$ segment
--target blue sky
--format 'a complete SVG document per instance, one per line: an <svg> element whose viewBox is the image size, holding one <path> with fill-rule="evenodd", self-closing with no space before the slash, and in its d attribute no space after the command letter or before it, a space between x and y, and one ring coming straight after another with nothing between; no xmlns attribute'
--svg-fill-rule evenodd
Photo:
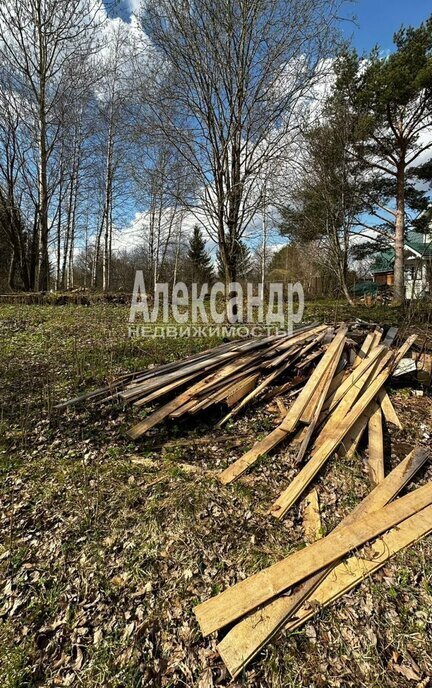
<svg viewBox="0 0 432 688"><path fill-rule="evenodd" d="M392 40L394 32L399 29L402 24L406 26L410 25L417 26L432 14L432 4L430 0L360 0L345 7L344 16L356 15L358 27L348 23L343 25L344 35L348 38L352 35L353 43L359 52L368 51L377 44L385 51L392 49Z"/></svg>
<svg viewBox="0 0 432 688"><path fill-rule="evenodd" d="M357 2L347 2L341 13L343 17L350 18L355 17L355 24L351 21L341 21L340 27L346 39L350 39L360 54L369 52L377 43L385 54L393 49L393 34L402 26L417 26L432 14L432 0L357 0ZM140 0L104 0L110 17L119 17L124 21L129 21L132 12L139 14ZM136 208L132 203L131 214L131 220Z"/></svg>
<svg viewBox="0 0 432 688"><path fill-rule="evenodd" d="M342 23L343 34L348 38L352 37L354 45L361 52L368 51L378 43L384 51L391 50L393 34L402 25L408 25L417 26L432 13L432 4L430 0L359 0L352 2L348 2L344 9L343 16L347 17L356 16L357 20L355 25L350 22ZM140 0L104 0L110 15L120 17L127 22L132 11L138 12Z"/></svg>

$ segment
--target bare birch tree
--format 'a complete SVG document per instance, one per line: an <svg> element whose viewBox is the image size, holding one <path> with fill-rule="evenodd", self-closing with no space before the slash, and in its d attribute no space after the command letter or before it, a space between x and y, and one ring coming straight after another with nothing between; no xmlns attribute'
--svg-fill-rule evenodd
<svg viewBox="0 0 432 688"><path fill-rule="evenodd" d="M143 27L153 44L157 63L166 69L166 78L157 77L156 106L153 111L156 127L185 157L197 178L199 191L190 207L199 219L204 222L210 237L218 243L227 283L236 281L236 253L239 242L262 204L260 179L263 168L283 156L293 125L293 114L317 75L317 69L333 45L336 13L341 3L337 0L195 0L184 2L174 0L145 0L142 19Z"/></svg>
<svg viewBox="0 0 432 688"><path fill-rule="evenodd" d="M65 70L70 63L85 54L90 55L94 48L95 28L101 6L101 0L7 0L0 4L0 60L13 82L13 90L21 93L20 107L34 138L36 157L35 161L37 185L36 214L36 238L37 256L34 283L34 289L47 289L49 274L48 237L50 226L50 202L52 193L49 177L49 167L59 130L55 117L55 110L58 98L63 97L66 86L71 94L76 86L72 71L68 71L68 82L63 78Z"/></svg>

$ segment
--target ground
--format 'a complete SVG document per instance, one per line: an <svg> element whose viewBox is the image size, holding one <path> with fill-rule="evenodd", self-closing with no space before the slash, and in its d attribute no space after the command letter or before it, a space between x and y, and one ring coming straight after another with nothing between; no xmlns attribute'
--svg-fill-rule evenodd
<svg viewBox="0 0 432 688"><path fill-rule="evenodd" d="M281 634L233 684L215 651L216 637L202 638L192 610L197 602L305 545L300 511L294 509L282 524L267 516L267 509L294 472L289 447L283 446L276 454L261 460L243 480L222 488L213 471L224 467L278 423L277 409L273 406L252 408L224 431L233 436L233 442L219 442L210 422L157 428L140 442L131 443L124 432L139 415L114 403L101 407L85 404L60 412L52 408L57 401L91 389L121 373L170 360L218 343L200 340L128 340L127 335L127 306L99 304L92 306L0 306L0 424L1 527L0 548L0 687L13 688L40 686L78 686L94 688L247 686L253 688L344 686L386 687L427 686L432 675L432 538L428 538L393 559L390 564L293 635ZM331 529L370 489L363 455L352 460L332 459L317 482L325 531ZM405 430L389 429L387 470L405 456L417 440L427 442L432 432L432 398L413 396L409 388L392 389L392 398ZM349 309L337 303L309 305L307 315L310 319L358 317L372 321L394 323L401 315L384 307ZM171 450L153 449L154 445L182 435L215 438L210 445ZM416 486L432 477L430 467L415 479ZM403 327L415 329L414 317L402 318ZM427 324L416 328L430 340Z"/></svg>

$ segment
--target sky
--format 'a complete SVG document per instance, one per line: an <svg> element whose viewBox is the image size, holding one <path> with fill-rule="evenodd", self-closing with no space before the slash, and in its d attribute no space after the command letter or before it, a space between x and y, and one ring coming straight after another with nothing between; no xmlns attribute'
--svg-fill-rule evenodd
<svg viewBox="0 0 432 688"><path fill-rule="evenodd" d="M341 27L346 38L352 37L355 46L359 52L368 51L377 44L385 51L392 49L392 40L394 32L403 24L416 26L432 14L432 5L431 0L358 0L354 2L348 2L343 13L344 17L356 16L356 26L350 22L342 22ZM105 0L110 15L120 17L125 21L129 19L131 12L139 13L140 0Z"/></svg>
<svg viewBox="0 0 432 688"><path fill-rule="evenodd" d="M432 14L432 4L430 0L359 0L345 7L344 16L348 17L352 15L356 16L356 26L346 22L342 26L344 35L348 38L352 36L353 43L359 52L368 52L377 44L385 51L391 50L393 34L402 26L417 26Z"/></svg>
<svg viewBox="0 0 432 688"><path fill-rule="evenodd" d="M344 37L351 41L360 54L369 52L374 46L379 45L384 54L393 51L393 35L402 26L417 26L432 14L432 0L359 0L355 1L347 0L342 15L347 20L341 20L340 27ZM139 15L141 0L104 0L110 17L129 22L132 14ZM125 248L139 242L137 236L141 236L142 212L137 207L135 216L116 239L117 249ZM275 234L272 243L278 248L283 245L279 234ZM194 218L191 218L191 226Z"/></svg>

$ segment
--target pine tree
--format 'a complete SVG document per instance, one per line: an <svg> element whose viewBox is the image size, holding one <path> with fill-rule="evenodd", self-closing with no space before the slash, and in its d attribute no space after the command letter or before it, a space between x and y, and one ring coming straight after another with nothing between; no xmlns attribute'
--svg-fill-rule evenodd
<svg viewBox="0 0 432 688"><path fill-rule="evenodd" d="M191 281L201 284L211 281L214 276L213 265L212 267L211 259L206 250L204 237L199 225L194 225L192 234L189 240L189 245L187 257L190 269Z"/></svg>
<svg viewBox="0 0 432 688"><path fill-rule="evenodd" d="M432 126L432 17L417 28L402 28L393 36L396 50L388 56L383 56L377 48L373 50L365 64L354 52L342 61L348 69L341 69L338 75L339 86L343 81L351 93L351 103L359 118L359 132L362 140L355 150L377 173L375 179L388 186L388 178L392 180L395 206L390 210L393 217L393 242L395 254L394 279L394 299L396 304L405 300L404 277L404 243L408 202L407 193L409 170L422 154L432 147L432 138L420 136Z"/></svg>

